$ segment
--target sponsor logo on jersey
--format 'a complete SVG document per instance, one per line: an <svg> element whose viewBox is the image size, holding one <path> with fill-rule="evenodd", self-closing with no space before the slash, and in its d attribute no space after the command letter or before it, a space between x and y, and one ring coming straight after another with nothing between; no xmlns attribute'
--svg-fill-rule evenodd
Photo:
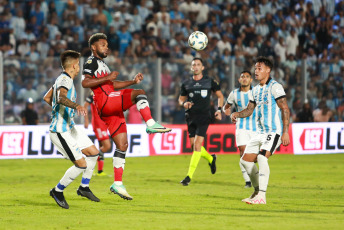
<svg viewBox="0 0 344 230"><path fill-rule="evenodd" d="M207 97L208 91L206 90L201 90L201 95L203 98Z"/></svg>
<svg viewBox="0 0 344 230"><path fill-rule="evenodd" d="M189 94L190 99L191 98L195 95L191 92Z"/></svg>

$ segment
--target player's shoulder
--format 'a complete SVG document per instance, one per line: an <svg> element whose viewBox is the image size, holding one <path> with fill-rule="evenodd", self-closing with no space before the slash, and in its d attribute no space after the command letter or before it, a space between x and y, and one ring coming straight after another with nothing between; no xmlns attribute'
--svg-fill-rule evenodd
<svg viewBox="0 0 344 230"><path fill-rule="evenodd" d="M85 64L86 65L92 65L93 63L93 65L96 64L97 64L97 58L96 57L92 55L93 56L89 56L86 61Z"/></svg>

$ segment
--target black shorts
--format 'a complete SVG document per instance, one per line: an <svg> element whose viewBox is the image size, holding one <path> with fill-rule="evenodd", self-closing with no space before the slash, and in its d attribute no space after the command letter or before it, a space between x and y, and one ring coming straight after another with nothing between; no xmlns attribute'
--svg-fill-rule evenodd
<svg viewBox="0 0 344 230"><path fill-rule="evenodd" d="M197 115L191 116L188 114L186 114L186 121L188 128L189 138L195 137L195 135L201 136L204 137L206 136L206 133L211 120L210 116L208 114L206 115Z"/></svg>

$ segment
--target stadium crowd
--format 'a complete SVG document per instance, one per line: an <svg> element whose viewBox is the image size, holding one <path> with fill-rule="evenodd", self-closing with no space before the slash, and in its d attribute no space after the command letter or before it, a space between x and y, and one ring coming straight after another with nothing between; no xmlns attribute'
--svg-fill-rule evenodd
<svg viewBox="0 0 344 230"><path fill-rule="evenodd" d="M50 88L60 70L58 57L65 49L71 49L81 52L84 57L90 56L90 52L87 42L90 35L96 32L102 32L107 34L111 52L106 61L125 78L133 75L138 69L143 72L146 78L142 85L148 93L153 93L152 70L146 62L162 57L162 99L163 121L169 123L184 123L184 113L177 103L181 81L188 76L191 61L196 55L205 61L207 75L214 77L220 83L222 92L226 98L229 94L228 80L231 60L235 61L235 72L237 77L242 70L249 70L253 73L254 58L260 55L271 57L274 62L273 77L285 87L293 122L324 121L344 121L344 0L201 0L197 1L159 0L123 0L63 0L31 1L1 0L0 5L0 49L4 58L4 85L5 123L20 122L19 115L29 97L35 101L40 123L48 123L51 109L41 102L43 94ZM196 52L189 48L187 42L188 37L195 29L205 32L210 40L208 46L203 52ZM307 62L307 101L301 101L301 60ZM230 122L225 117L222 122Z"/></svg>

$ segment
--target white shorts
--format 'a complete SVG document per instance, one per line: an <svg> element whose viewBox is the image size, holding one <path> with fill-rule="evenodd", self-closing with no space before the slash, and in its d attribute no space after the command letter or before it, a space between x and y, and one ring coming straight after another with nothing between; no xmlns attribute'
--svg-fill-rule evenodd
<svg viewBox="0 0 344 230"><path fill-rule="evenodd" d="M246 146L249 142L251 138L255 135L256 135L256 132L250 130L240 129L236 129L236 134L235 132L236 139L236 143L237 147L242 146Z"/></svg>
<svg viewBox="0 0 344 230"><path fill-rule="evenodd" d="M91 146L94 145L90 138L86 135L84 130L78 127L74 126L71 130L62 133L52 132L50 130L50 138L52 142L58 150L66 159L70 159L71 161L75 161L81 159L83 156L81 150L82 150Z"/></svg>
<svg viewBox="0 0 344 230"><path fill-rule="evenodd" d="M249 153L259 154L259 152L264 150L267 151L271 152L272 155L279 146L280 146L281 142L281 137L279 134L273 133L266 133L262 134L258 133L252 137L250 141L246 146L244 154L245 153L251 154Z"/></svg>

